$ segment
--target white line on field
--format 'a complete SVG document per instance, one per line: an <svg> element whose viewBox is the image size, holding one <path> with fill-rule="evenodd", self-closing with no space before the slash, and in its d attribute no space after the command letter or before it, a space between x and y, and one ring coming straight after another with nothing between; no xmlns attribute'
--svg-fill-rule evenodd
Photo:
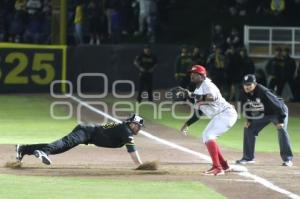
<svg viewBox="0 0 300 199"><path fill-rule="evenodd" d="M250 173L251 172L240 172L239 175L249 178L262 185L272 190L283 194L293 199L300 199L300 196L275 185L266 179ZM206 155L192 150L168 141L155 136L145 131L141 130L140 133L141 134L145 136L158 142L163 144L181 151L184 152L191 154L209 162L211 162L210 157ZM115 118L108 114L103 112L100 110L93 107L87 103L83 101L74 96L68 95L66 95L78 103L84 106L92 111L101 115L113 121L118 123L122 122L122 121Z"/></svg>
<svg viewBox="0 0 300 199"><path fill-rule="evenodd" d="M249 180L245 179L216 179L219 181L230 181L239 182L243 182L256 183L256 181L252 179L247 179Z"/></svg>

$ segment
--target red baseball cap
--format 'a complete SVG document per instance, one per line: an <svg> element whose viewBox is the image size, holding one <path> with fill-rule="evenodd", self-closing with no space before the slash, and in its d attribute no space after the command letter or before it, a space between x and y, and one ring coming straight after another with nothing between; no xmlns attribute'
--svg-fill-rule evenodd
<svg viewBox="0 0 300 199"><path fill-rule="evenodd" d="M207 73L205 67L200 65L194 65L190 71L190 73L196 73L204 75L208 74Z"/></svg>

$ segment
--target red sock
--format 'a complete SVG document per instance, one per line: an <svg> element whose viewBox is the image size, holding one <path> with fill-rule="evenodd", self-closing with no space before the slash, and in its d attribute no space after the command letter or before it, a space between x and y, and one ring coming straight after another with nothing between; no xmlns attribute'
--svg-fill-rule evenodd
<svg viewBox="0 0 300 199"><path fill-rule="evenodd" d="M226 161L224 158L218 145L217 146L218 154L219 160L222 166Z"/></svg>
<svg viewBox="0 0 300 199"><path fill-rule="evenodd" d="M217 144L215 140L208 140L206 143L207 148L212 160L213 166L214 167L221 168L221 166L218 153L218 148Z"/></svg>

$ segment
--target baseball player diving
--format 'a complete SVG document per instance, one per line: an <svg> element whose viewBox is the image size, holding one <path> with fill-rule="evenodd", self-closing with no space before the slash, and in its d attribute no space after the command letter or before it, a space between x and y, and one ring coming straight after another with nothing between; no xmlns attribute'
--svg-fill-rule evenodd
<svg viewBox="0 0 300 199"><path fill-rule="evenodd" d="M25 154L26 155L33 155L41 160L44 164L49 165L52 163L48 155L53 155L63 153L73 148L80 144L93 144L99 147L115 148L119 148L125 146L133 161L137 166L141 166L143 164L140 157L135 145L133 135L138 135L139 131L144 123L143 118L137 115L133 115L122 123L109 123L101 125L85 125L81 124L76 126L72 132L64 137L58 140L48 144L16 145L16 150L17 154L16 159L21 162Z"/></svg>
<svg viewBox="0 0 300 199"><path fill-rule="evenodd" d="M211 119L209 123L203 132L202 136L212 161L212 167L208 170L203 173L206 175L224 175L225 171L230 170L229 166L227 162L223 156L219 147L216 141L217 137L218 137L230 129L234 125L237 120L237 113L234 107L225 100L222 96L219 89L217 87L207 76L207 73L205 67L198 65L194 65L190 72L191 81L196 84L196 90L192 93L187 91L190 98L194 98L195 105L194 103L195 110L194 115L181 127L181 132L186 135L188 127L189 126L198 120L200 115L204 114Z"/></svg>

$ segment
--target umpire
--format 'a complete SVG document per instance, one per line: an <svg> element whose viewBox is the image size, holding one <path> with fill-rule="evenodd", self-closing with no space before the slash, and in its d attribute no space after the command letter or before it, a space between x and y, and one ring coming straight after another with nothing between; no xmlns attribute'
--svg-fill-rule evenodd
<svg viewBox="0 0 300 199"><path fill-rule="evenodd" d="M153 71L157 64L157 60L155 55L153 54L149 45L145 45L142 53L136 57L134 61L134 65L138 68L139 72L139 84L138 99L137 97L138 102L142 102L142 92L146 89L148 93L148 99L149 101L153 101L152 90L153 90L152 83L153 75Z"/></svg>
<svg viewBox="0 0 300 199"><path fill-rule="evenodd" d="M283 100L279 98L275 95L268 89L261 85L256 82L256 78L253 74L249 74L243 77L243 91L241 97L245 115L247 120L244 130L243 153L242 159L236 161L236 163L241 164L254 163L254 153L256 137L261 130L271 122L276 126L278 133L278 137L280 149L280 154L283 161L282 166L287 166L291 167L293 165L292 160L293 156L290 144L289 135L287 131L288 119L288 109Z"/></svg>
<svg viewBox="0 0 300 199"><path fill-rule="evenodd" d="M134 141L133 135L137 135L140 129L143 125L143 118L136 115L133 115L122 123L119 124L115 123L109 123L102 125L77 125L73 131L69 134L62 138L49 144L16 145L16 149L17 155L16 159L21 162L25 154L26 155L34 155L38 158L41 159L44 164L49 165L52 163L48 156L49 155L59 154L67 151L76 146L80 144L93 144L99 147L115 148L119 148L125 145L129 154L136 165L141 165L142 163L136 148Z"/></svg>

